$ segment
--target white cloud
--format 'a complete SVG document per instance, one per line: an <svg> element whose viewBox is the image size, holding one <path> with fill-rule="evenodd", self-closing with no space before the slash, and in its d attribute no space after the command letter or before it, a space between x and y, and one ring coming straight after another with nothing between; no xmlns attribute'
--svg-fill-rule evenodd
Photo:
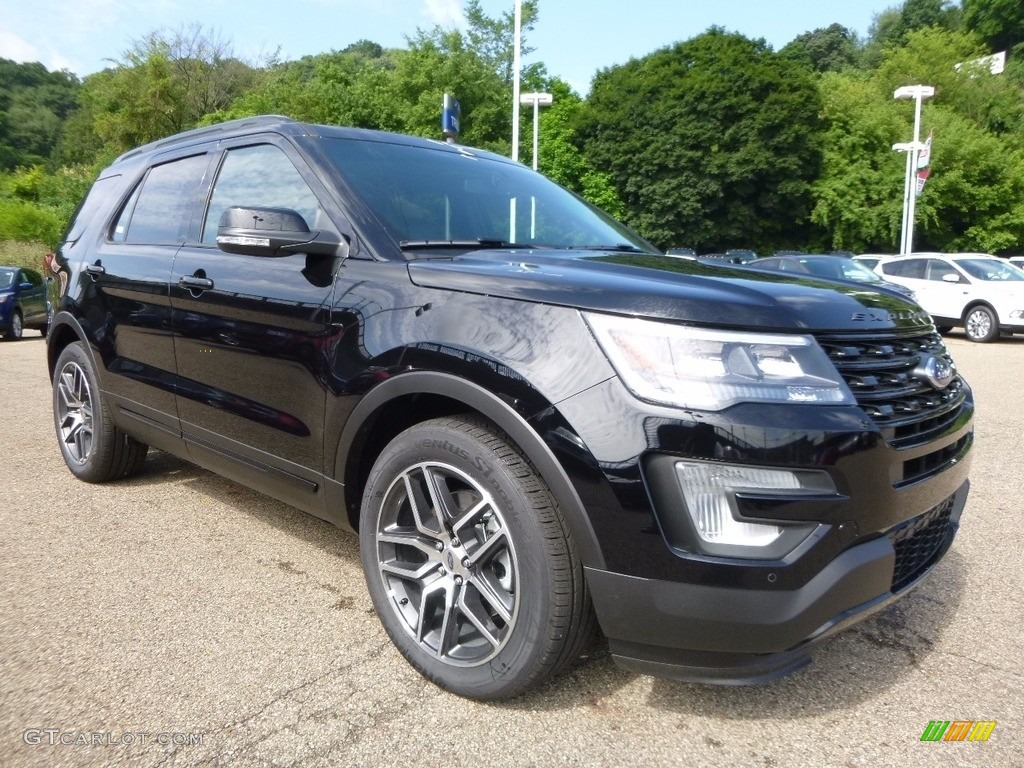
<svg viewBox="0 0 1024 768"><path fill-rule="evenodd" d="M465 27L465 19L462 12L462 3L458 0L424 0L422 14L428 18L432 24L437 24L444 27L454 26L459 27Z"/></svg>
<svg viewBox="0 0 1024 768"><path fill-rule="evenodd" d="M4 58L21 63L39 61L41 58L39 51L36 47L16 35L0 30L0 58Z"/></svg>

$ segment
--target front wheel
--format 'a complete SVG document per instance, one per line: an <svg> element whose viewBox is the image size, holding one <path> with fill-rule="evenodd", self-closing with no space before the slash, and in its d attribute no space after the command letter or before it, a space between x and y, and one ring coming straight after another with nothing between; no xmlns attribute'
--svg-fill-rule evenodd
<svg viewBox="0 0 1024 768"><path fill-rule="evenodd" d="M12 313L9 328L5 335L5 340L18 340L22 338L24 326L22 316L18 309L14 309Z"/></svg>
<svg viewBox="0 0 1024 768"><path fill-rule="evenodd" d="M70 471L84 481L96 483L127 477L139 471L144 463L148 446L123 433L114 425L107 406L103 399L91 361L80 343L76 342L67 346L58 357L53 380L53 412L56 432L63 457Z"/></svg>
<svg viewBox="0 0 1024 768"><path fill-rule="evenodd" d="M515 444L493 425L472 418L432 419L400 433L377 458L368 480L361 511L360 540L363 568L376 611L393 642L412 665L431 681L457 694L480 700L510 699L550 677L576 659L593 630L593 614L578 557L562 514L548 487Z"/></svg>
<svg viewBox="0 0 1024 768"><path fill-rule="evenodd" d="M997 337L999 332L997 319L993 311L988 306L980 305L970 309L965 316L964 323L965 332L969 340L980 343L990 342Z"/></svg>

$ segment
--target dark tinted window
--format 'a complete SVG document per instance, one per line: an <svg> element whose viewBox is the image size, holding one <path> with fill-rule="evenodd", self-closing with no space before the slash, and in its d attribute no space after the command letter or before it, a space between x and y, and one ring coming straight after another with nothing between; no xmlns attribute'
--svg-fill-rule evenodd
<svg viewBox="0 0 1024 768"><path fill-rule="evenodd" d="M881 268L883 273L889 275L908 278L925 279L925 272L926 260L922 259L901 259L884 263Z"/></svg>
<svg viewBox="0 0 1024 768"><path fill-rule="evenodd" d="M305 220L310 229L315 228L319 205L319 201L291 162L281 149L272 145L259 145L229 150L214 185L202 239L203 243L215 243L221 214L228 208L235 206L286 208L297 211Z"/></svg>
<svg viewBox="0 0 1024 768"><path fill-rule="evenodd" d="M115 240L141 244L166 244L183 243L186 239L192 214L208 159L206 155L197 155L155 166L149 171L141 186L132 197L121 216L113 234Z"/></svg>
<svg viewBox="0 0 1024 768"><path fill-rule="evenodd" d="M21 272L23 281L31 284L37 287L42 286L43 282L42 276L32 270L24 269Z"/></svg>

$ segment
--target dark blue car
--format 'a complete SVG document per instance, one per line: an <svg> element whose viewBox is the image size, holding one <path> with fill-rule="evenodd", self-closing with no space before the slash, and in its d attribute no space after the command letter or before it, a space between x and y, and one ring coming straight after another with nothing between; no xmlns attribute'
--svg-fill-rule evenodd
<svg viewBox="0 0 1024 768"><path fill-rule="evenodd" d="M21 338L24 328L34 328L40 330L45 337L49 323L49 307L46 282L39 272L30 268L0 266L0 331L6 340L15 340Z"/></svg>

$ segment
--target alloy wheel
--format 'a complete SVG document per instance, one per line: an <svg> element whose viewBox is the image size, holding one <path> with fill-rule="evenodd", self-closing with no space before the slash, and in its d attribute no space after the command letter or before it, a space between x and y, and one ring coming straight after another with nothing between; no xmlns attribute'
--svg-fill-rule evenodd
<svg viewBox="0 0 1024 768"><path fill-rule="evenodd" d="M457 666L476 666L487 662L504 647L516 623L519 604L518 595L519 571L515 548L501 510L490 493L463 471L445 463L425 462L408 467L391 483L380 508L375 534L378 570L390 605L405 630L422 649L440 661Z"/></svg>
<svg viewBox="0 0 1024 768"><path fill-rule="evenodd" d="M979 307L969 312L965 325L965 330L968 337L974 341L988 341L994 334L994 319L990 311L983 307Z"/></svg>
<svg viewBox="0 0 1024 768"><path fill-rule="evenodd" d="M86 375L82 368L75 362L67 362L62 369L58 377L57 421L60 436L69 457L79 464L84 464L91 454L93 447L93 398Z"/></svg>

